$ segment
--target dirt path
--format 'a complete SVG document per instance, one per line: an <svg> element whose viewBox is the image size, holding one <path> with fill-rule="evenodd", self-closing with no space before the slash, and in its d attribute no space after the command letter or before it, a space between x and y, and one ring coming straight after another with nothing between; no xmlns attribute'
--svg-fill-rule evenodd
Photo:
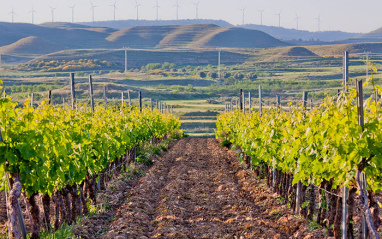
<svg viewBox="0 0 382 239"><path fill-rule="evenodd" d="M132 190L127 200L119 209L107 232L99 236L98 238L190 238L288 238L295 233L303 222L285 213L285 207L269 201L267 196L261 196L257 194L265 193L263 188L258 192L245 189L250 185L243 180L247 177L245 173L238 173L237 160L231 151L220 148L217 139L186 139L179 141L157 162ZM274 217L274 209L269 209L276 206L281 211ZM268 202L270 206L264 206Z"/></svg>

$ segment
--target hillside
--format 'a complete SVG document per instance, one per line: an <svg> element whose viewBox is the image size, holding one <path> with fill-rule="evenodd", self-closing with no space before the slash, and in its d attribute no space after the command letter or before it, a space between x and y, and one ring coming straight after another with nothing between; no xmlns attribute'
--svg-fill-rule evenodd
<svg viewBox="0 0 382 239"><path fill-rule="evenodd" d="M128 65L129 67L139 68L149 63L160 63L169 62L184 66L189 65L204 65L211 64L216 65L218 61L218 53L215 49L183 50L177 49L155 50L136 50L130 49L128 52ZM56 60L60 61L65 60L73 60L86 59L93 60L91 59L105 60L111 63L115 63L119 65L119 69L122 69L124 65L124 57L125 55L123 50L111 50L105 49L101 50L67 50L45 55L34 59L38 61L46 61ZM221 53L221 64L233 64L242 63L249 59L250 55L243 53L234 52L227 50L223 50Z"/></svg>
<svg viewBox="0 0 382 239"><path fill-rule="evenodd" d="M43 25L37 25L22 23L12 23L0 22L0 46L10 45L21 39L32 36L38 37L39 39L43 40L60 45L64 48L70 48L74 49L85 48L98 48L107 47L107 42L105 38L110 34L102 32L77 28L69 28L47 27Z"/></svg>
<svg viewBox="0 0 382 239"><path fill-rule="evenodd" d="M113 33L108 37L106 39L117 47L144 48L204 48L208 47L245 48L262 48L282 46L286 46L287 44L270 36L267 34L259 31L233 27L220 27L216 25L208 24L202 24L200 25L166 26L143 26L127 28Z"/></svg>
<svg viewBox="0 0 382 239"><path fill-rule="evenodd" d="M207 24L211 24L216 25L222 27L229 27L234 25L222 20L200 19L190 19L188 20L157 20L159 21L153 20L126 20L106 21L86 22L82 22L78 24L95 27L104 27L116 29L120 29L119 30L132 27L141 26L170 26L174 25L177 26L184 25Z"/></svg>
<svg viewBox="0 0 382 239"><path fill-rule="evenodd" d="M288 60L291 60L303 58L319 58L321 57L317 55L311 51L306 48L302 47L288 47L284 48L281 48L279 53L269 58L268 61Z"/></svg>
<svg viewBox="0 0 382 239"><path fill-rule="evenodd" d="M305 47L309 50L320 56L337 56L342 55L344 51L348 51L351 54L357 54L361 53L370 52L374 54L378 53L382 53L382 43L351 43L349 44L325 45L326 46L311 46Z"/></svg>
<svg viewBox="0 0 382 239"><path fill-rule="evenodd" d="M28 40L43 41L49 43L47 49L43 49L43 47L37 47L31 50L35 54L46 54L57 48L58 50L67 49L113 49L127 47L135 49L166 48L185 48L196 47L200 48L217 47L240 48L259 48L281 46L288 45L283 42L279 41L264 33L258 31L231 27L220 27L216 25L210 24L178 25L160 26L139 26L127 28L120 30L104 27L95 27L69 23L45 23L40 25L36 25L20 23L10 23L0 22L0 47L7 46L7 54L22 54L22 51L17 50L20 44L24 44L24 50L29 54L30 51L25 47L34 45L25 41L17 42L23 39L30 37L36 37Z"/></svg>
<svg viewBox="0 0 382 239"><path fill-rule="evenodd" d="M59 51L66 49L66 48L60 45L41 39L35 36L32 36L21 39L14 43L6 46L0 47L0 53L5 54L22 54L26 55L35 54L46 54Z"/></svg>
<svg viewBox="0 0 382 239"><path fill-rule="evenodd" d="M312 32L303 30L289 29L281 27L269 26L262 25L248 24L249 25L240 26L247 29L250 29L262 31L278 39L285 40L291 40L314 41L315 43L322 42L327 42L343 40L356 37L362 34L360 33L352 33L337 31L328 31Z"/></svg>

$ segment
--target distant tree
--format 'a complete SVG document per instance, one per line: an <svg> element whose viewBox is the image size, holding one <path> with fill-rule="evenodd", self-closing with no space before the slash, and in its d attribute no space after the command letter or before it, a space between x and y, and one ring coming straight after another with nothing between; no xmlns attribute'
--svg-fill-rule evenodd
<svg viewBox="0 0 382 239"><path fill-rule="evenodd" d="M208 72L207 75L210 79L211 78L216 79L217 77L217 73L213 72Z"/></svg>
<svg viewBox="0 0 382 239"><path fill-rule="evenodd" d="M204 78L206 77L206 73L202 71L200 72L199 73L199 77Z"/></svg>
<svg viewBox="0 0 382 239"><path fill-rule="evenodd" d="M163 70L169 70L174 69L176 68L176 64L167 62L164 62L161 67Z"/></svg>
<svg viewBox="0 0 382 239"><path fill-rule="evenodd" d="M161 64L159 63L148 63L145 67L146 70L153 70L161 68Z"/></svg>
<svg viewBox="0 0 382 239"><path fill-rule="evenodd" d="M230 77L231 75L231 73L229 72L223 72L222 74L221 72L221 77L224 79L226 79Z"/></svg>
<svg viewBox="0 0 382 239"><path fill-rule="evenodd" d="M247 79L252 80L256 80L257 79L257 75L255 73L251 72L247 74L246 77Z"/></svg>
<svg viewBox="0 0 382 239"><path fill-rule="evenodd" d="M244 76L242 73L238 72L236 73L235 73L233 77L237 80L241 80L245 77Z"/></svg>
<svg viewBox="0 0 382 239"><path fill-rule="evenodd" d="M224 79L224 84L227 85L231 85L235 84L236 81L235 78L231 77L227 77L229 78Z"/></svg>

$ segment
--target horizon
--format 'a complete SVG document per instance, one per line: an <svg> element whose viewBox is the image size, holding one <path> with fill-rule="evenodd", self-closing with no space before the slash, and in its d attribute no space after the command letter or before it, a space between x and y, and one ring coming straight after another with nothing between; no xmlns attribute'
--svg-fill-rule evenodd
<svg viewBox="0 0 382 239"><path fill-rule="evenodd" d="M264 26L278 27L279 19L278 14L281 10L281 27L289 29L297 29L296 17L298 16L298 30L304 30L312 32L318 32L318 18L320 18L320 32L331 31L339 31L357 33L366 33L382 27L377 21L378 17L378 6L382 7L382 3L375 0L367 0L361 3L355 0L338 0L334 2L327 0L291 0L287 1L279 0L262 1L240 0L234 3L228 0L203 0L199 1L181 0L179 4L179 20L196 20L196 7L193 3L199 2L198 9L198 20L222 20L239 27L243 24L243 15L241 9L245 8L244 24L261 25L261 19ZM41 0L37 1L17 0L12 2L4 2L5 6L0 11L0 21L7 22L12 22L12 15L15 23L32 23L32 5L35 12L33 17L34 24L38 24L52 22L52 11L50 7L55 8L53 12L55 22L71 22L72 16L72 11L70 7L75 5L74 12L74 23L92 23L91 3L74 0L67 1L59 0ZM125 2L110 0L105 1L93 0L95 22L108 21L114 21L114 4L116 2L115 21L136 20L137 11L133 0ZM156 0L139 0L139 20L156 21ZM159 0L158 4L160 7L158 20L176 20L176 0ZM361 13L364 8L369 12L358 18L353 15ZM213 8L218 2L219 8ZM336 11L336 9L343 9L343 11ZM367 7L371 4L376 7ZM14 15L10 13L14 10Z"/></svg>

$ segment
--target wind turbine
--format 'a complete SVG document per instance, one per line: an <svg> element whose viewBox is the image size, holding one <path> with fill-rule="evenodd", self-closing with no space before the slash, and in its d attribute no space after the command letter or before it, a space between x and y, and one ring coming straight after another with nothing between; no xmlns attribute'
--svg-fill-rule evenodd
<svg viewBox="0 0 382 239"><path fill-rule="evenodd" d="M51 6L49 6L51 10L52 20L53 23L54 21L54 10L57 9Z"/></svg>
<svg viewBox="0 0 382 239"><path fill-rule="evenodd" d="M320 17L320 13L319 16L316 18L315 19L317 20L318 24L318 32L320 32L320 24L321 20Z"/></svg>
<svg viewBox="0 0 382 239"><path fill-rule="evenodd" d="M32 24L34 24L34 13L37 13L34 9L32 5L32 10L28 13L31 13L32 17Z"/></svg>
<svg viewBox="0 0 382 239"><path fill-rule="evenodd" d="M14 8L12 8L12 11L8 14L11 14L12 18L12 23L14 23L14 15L17 13L14 12Z"/></svg>
<svg viewBox="0 0 382 239"><path fill-rule="evenodd" d="M260 12L261 18L261 27L263 24L263 20L262 22L264 9L262 10L257 10Z"/></svg>
<svg viewBox="0 0 382 239"><path fill-rule="evenodd" d="M116 19L116 9L117 9L116 5L116 1L115 0L114 4L108 6L112 6L113 7L114 17L114 22Z"/></svg>
<svg viewBox="0 0 382 239"><path fill-rule="evenodd" d="M279 18L279 27L281 27L281 10L278 14L274 14L277 15Z"/></svg>
<svg viewBox="0 0 382 239"><path fill-rule="evenodd" d="M175 5L173 7L177 8L176 9L176 20L180 19L178 18L179 14L178 16L179 12L179 8L180 8L179 4L179 0L177 0Z"/></svg>
<svg viewBox="0 0 382 239"><path fill-rule="evenodd" d="M299 27L299 19L302 19L299 17L298 16L296 12L296 18L295 19L297 22L297 28L296 28L298 31Z"/></svg>
<svg viewBox="0 0 382 239"><path fill-rule="evenodd" d="M198 3L192 3L195 5L196 11L196 19L198 19L198 7L200 3L201 2L196 2Z"/></svg>
<svg viewBox="0 0 382 239"><path fill-rule="evenodd" d="M243 8L238 10L241 11L242 11L242 25L246 24L245 23L245 13L246 7Z"/></svg>
<svg viewBox="0 0 382 239"><path fill-rule="evenodd" d="M92 12L92 21L94 24L95 20L95 8L99 6L97 6L93 5L92 1L90 4L91 4L91 9L90 9Z"/></svg>
<svg viewBox="0 0 382 239"><path fill-rule="evenodd" d="M72 5L74 6L69 6L70 9L71 7L72 13L72 24L74 21L74 9L76 5Z"/></svg>
<svg viewBox="0 0 382 239"><path fill-rule="evenodd" d="M137 19L135 20L139 20L139 7L143 5L138 4L138 1L136 0L135 3L136 1L136 6L135 7L137 10Z"/></svg>
<svg viewBox="0 0 382 239"><path fill-rule="evenodd" d="M160 7L158 3L158 0L156 0L156 5L153 7L156 8L156 19L158 22L159 18L159 9Z"/></svg>

